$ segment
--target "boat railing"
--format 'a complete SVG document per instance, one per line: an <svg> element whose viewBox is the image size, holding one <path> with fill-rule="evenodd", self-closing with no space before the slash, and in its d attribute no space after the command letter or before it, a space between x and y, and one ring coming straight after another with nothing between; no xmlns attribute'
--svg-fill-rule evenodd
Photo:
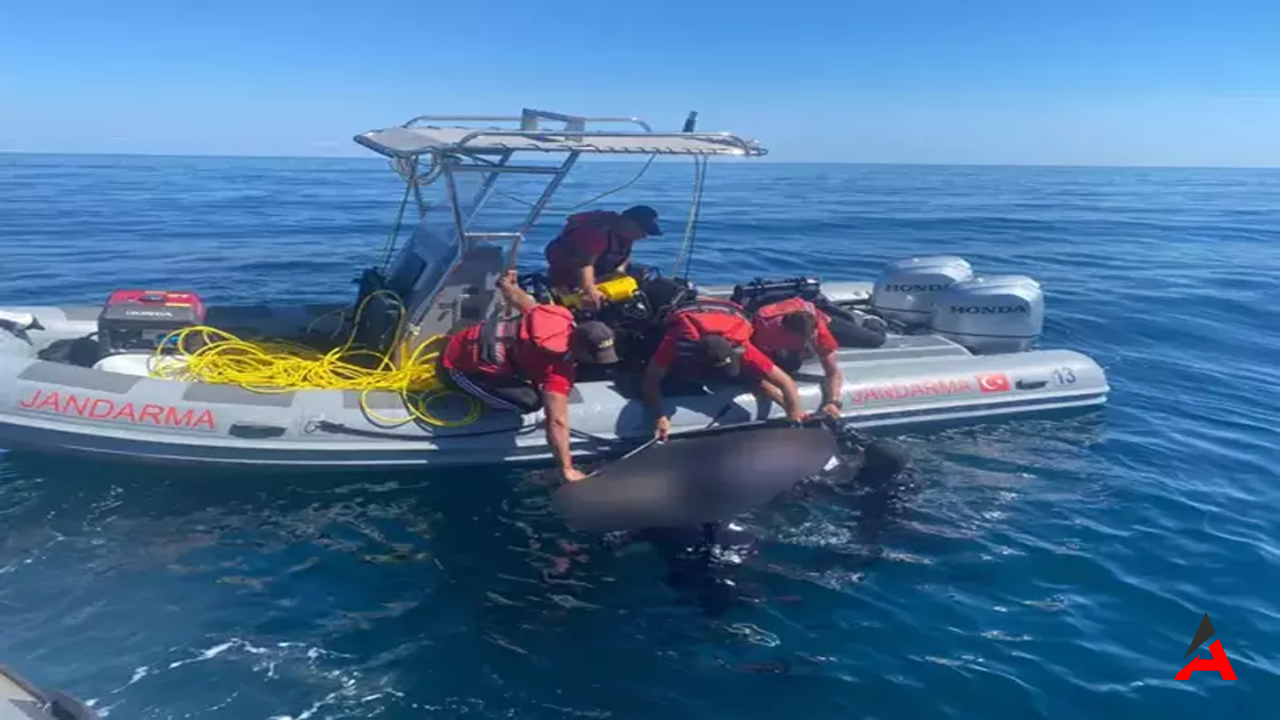
<svg viewBox="0 0 1280 720"><path fill-rule="evenodd" d="M539 129L539 120L543 119L565 123L565 131L580 132L584 131L587 123L601 123L634 124L649 132L653 132L650 124L637 117L586 117L533 109L523 109L521 116L418 115L405 123L403 127L410 128L424 122L520 122L522 131L535 131Z"/></svg>
<svg viewBox="0 0 1280 720"><path fill-rule="evenodd" d="M758 146L731 133L689 132L584 131L580 132L560 132L490 129L477 129L450 144L450 149L458 151L489 150L510 150L543 151L567 150L608 154L667 154L678 155L709 154L691 149L688 141L698 141L721 146L747 154L759 154ZM531 145L523 146L491 142L505 138L549 142L567 140L574 142L572 146L563 148ZM684 143L658 144L658 140L678 140ZM634 144L622 143L628 139L645 140ZM482 146L479 141L491 141L489 146Z"/></svg>
<svg viewBox="0 0 1280 720"><path fill-rule="evenodd" d="M585 117L525 108L519 116L459 115L419 115L398 126L360 133L354 141L388 158L407 183L387 255L389 259L409 198L416 200L420 230L425 230L433 209L443 210L448 225L429 235L435 239L415 245L434 270L424 274L413 304L416 312L425 313L439 295L451 293L457 282L472 282L468 268L481 271L492 267L492 254L468 252L487 242L506 247L505 268L514 268L524 240L580 157L592 155L651 155L640 171L642 175L658 155L690 156L695 162L695 188L679 260L692 253L707 162L714 156L760 157L768 151L756 142L727 132L696 132L696 113L690 113L681 131L655 131L646 121L633 117ZM471 230L494 194L499 177L511 174L537 175L543 188L511 232L479 232ZM558 164L512 163L515 154L522 152L560 155ZM441 202L425 203L422 187L440 180ZM461 175L482 178L473 191L454 182Z"/></svg>
<svg viewBox="0 0 1280 720"><path fill-rule="evenodd" d="M473 232L469 231L462 234L466 247L470 248L478 244L487 242L501 244L509 243L512 247L510 252L514 253L525 239L525 234L521 232Z"/></svg>
<svg viewBox="0 0 1280 720"><path fill-rule="evenodd" d="M452 115L419 115L396 127L366 132L355 137L357 142L389 157L412 158L424 155L468 156L474 159L487 155L521 152L653 155L764 155L767 151L757 143L727 132L698 132L693 129L693 113L682 131L654 131L650 123L635 117L585 117L525 108L520 116ZM504 172L550 173L555 171L529 166L510 166ZM518 127L471 127L470 123L514 123ZM631 126L636 129L601 128L608 125ZM544 122L559 123L563 127L543 127Z"/></svg>
<svg viewBox="0 0 1280 720"><path fill-rule="evenodd" d="M468 232L464 234L469 241L500 241L504 240L511 241L520 241L524 239L523 233L517 232Z"/></svg>

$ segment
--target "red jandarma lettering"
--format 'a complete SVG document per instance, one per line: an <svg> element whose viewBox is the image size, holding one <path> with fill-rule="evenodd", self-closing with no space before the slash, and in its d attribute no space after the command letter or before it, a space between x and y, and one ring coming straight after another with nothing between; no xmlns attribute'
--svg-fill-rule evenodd
<svg viewBox="0 0 1280 720"><path fill-rule="evenodd" d="M965 379L951 379L947 380L934 380L917 382L895 383L873 386L855 391L853 398L854 403L859 404L883 400L898 400L921 396L944 396L973 391L973 384Z"/></svg>
<svg viewBox="0 0 1280 720"><path fill-rule="evenodd" d="M21 409L36 412L50 412L62 415L72 415L90 420L121 421L137 425L149 425L157 427L176 427L213 430L217 429L215 417L210 409L179 408L172 406L148 403L120 402L106 398L94 398L56 391L36 390L32 395L18 404Z"/></svg>
<svg viewBox="0 0 1280 720"><path fill-rule="evenodd" d="M853 393L852 400L854 404L865 404L871 402L908 399L918 397L942 397L977 392L987 393L1006 392L1012 388L1008 376L1003 373L978 374L970 378L958 378L881 384L859 389Z"/></svg>

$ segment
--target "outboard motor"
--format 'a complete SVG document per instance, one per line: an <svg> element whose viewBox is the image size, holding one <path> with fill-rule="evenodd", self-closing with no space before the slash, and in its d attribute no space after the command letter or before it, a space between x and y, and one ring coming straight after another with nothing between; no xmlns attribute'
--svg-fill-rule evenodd
<svg viewBox="0 0 1280 720"><path fill-rule="evenodd" d="M886 265L875 284L871 299L871 307L879 316L910 326L923 326L928 324L935 302L940 294L956 283L973 278L972 266L962 257L946 255L908 258L892 262Z"/></svg>
<svg viewBox="0 0 1280 720"><path fill-rule="evenodd" d="M1044 315L1043 291L1038 281L1023 275L991 275L977 277L951 285L937 300L930 321L931 331L958 343L978 355L1025 351L1031 348L1042 332Z"/></svg>

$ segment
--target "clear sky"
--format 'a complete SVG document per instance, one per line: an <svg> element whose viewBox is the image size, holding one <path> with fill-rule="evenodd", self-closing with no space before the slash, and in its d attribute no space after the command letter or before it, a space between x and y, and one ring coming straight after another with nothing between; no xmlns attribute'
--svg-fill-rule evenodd
<svg viewBox="0 0 1280 720"><path fill-rule="evenodd" d="M524 106L581 114L638 115L669 129L697 108L702 130L732 130L764 141L774 160L793 161L1280 166L1280 0L636 0L481 0L425 1L233 0L0 0L0 151L282 155L367 155L350 136L424 113L516 114Z"/></svg>

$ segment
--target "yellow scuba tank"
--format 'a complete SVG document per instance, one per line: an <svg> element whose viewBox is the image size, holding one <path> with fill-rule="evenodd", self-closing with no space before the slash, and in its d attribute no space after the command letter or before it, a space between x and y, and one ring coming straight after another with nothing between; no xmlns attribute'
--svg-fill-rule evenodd
<svg viewBox="0 0 1280 720"><path fill-rule="evenodd" d="M639 291L639 284L635 278L626 274L622 274L595 284L608 302L617 303L628 301ZM577 308L581 306L582 295L581 291L576 290L564 293L558 293L559 304L571 308Z"/></svg>

